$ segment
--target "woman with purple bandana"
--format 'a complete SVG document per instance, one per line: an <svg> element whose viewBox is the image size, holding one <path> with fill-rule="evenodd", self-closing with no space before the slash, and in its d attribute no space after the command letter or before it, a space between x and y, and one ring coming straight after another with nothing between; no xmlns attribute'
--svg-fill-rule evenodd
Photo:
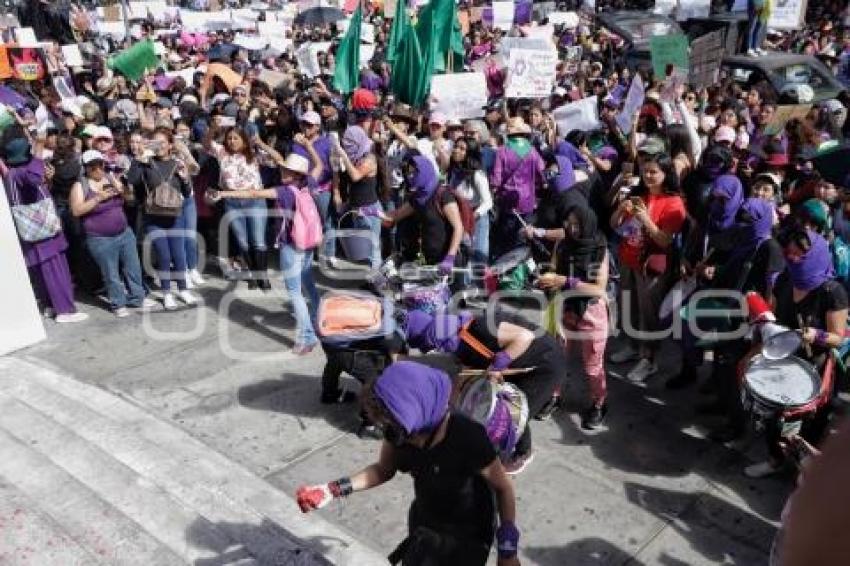
<svg viewBox="0 0 850 566"><path fill-rule="evenodd" d="M516 516L514 490L483 427L469 418L448 409L452 385L448 375L441 371L415 362L403 361L390 365L367 390L364 404L372 420L382 426L385 435L378 461L351 476L324 484L300 487L295 495L303 513L322 508L335 499L382 485L392 479L397 472L410 473L414 480L415 498L410 510L408 536L389 557L390 563L404 565L485 566L495 533L500 566L516 566L519 532L515 524ZM497 511L500 525L495 529Z"/></svg>
<svg viewBox="0 0 850 566"><path fill-rule="evenodd" d="M827 363L831 349L844 343L848 310L848 296L843 286L835 280L832 258L827 241L815 232L803 229L795 225L781 231L778 240L782 246L787 264L786 271L779 276L774 287L772 306L777 324L801 331L804 345L795 354L815 365L820 374ZM783 440L792 434L798 434L813 445L819 442L825 431L831 409L829 403L814 414L797 423L770 422L766 431L769 453L769 460L747 467L745 474L754 478L762 477L781 471L786 460L785 448L788 444ZM796 425L796 430L788 430L789 425Z"/></svg>

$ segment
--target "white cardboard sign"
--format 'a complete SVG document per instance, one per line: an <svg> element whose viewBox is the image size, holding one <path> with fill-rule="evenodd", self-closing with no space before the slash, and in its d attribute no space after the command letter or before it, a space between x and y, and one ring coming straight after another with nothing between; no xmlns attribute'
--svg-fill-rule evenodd
<svg viewBox="0 0 850 566"><path fill-rule="evenodd" d="M514 49L510 54L508 65L508 76L506 94L507 98L544 98L550 96L554 82L557 58L555 51L550 49L546 51L536 50Z"/></svg>
<svg viewBox="0 0 850 566"><path fill-rule="evenodd" d="M559 136L563 137L573 130L591 131L600 127L600 122L598 116L597 96L593 96L556 108L552 114L557 126Z"/></svg>
<svg viewBox="0 0 850 566"><path fill-rule="evenodd" d="M637 73L629 88L622 111L616 116L616 122L621 131L628 135L631 131L633 120L635 115L640 109L643 104L645 97L645 89L640 75Z"/></svg>
<svg viewBox="0 0 850 566"><path fill-rule="evenodd" d="M431 112L440 112L449 118L466 119L483 117L484 113L483 109L487 102L487 92L484 74L480 72L435 75L431 78L431 97L434 104Z"/></svg>

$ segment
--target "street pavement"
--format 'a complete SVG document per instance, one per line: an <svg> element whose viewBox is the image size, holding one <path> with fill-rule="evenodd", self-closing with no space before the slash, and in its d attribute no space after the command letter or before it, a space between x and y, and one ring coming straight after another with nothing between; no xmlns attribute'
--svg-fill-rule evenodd
<svg viewBox="0 0 850 566"><path fill-rule="evenodd" d="M205 304L173 313L157 312L118 320L95 303L83 308L93 316L87 323L61 326L47 321L48 341L0 359L0 564L192 564L203 566L241 564L378 564L404 537L413 484L406 475L368 493L360 493L305 517L291 498L299 484L326 482L357 470L376 459L379 443L356 438L356 405L327 407L319 403L319 379L324 360L320 349L300 359L284 354L293 342L293 321L278 281L272 293L234 291L234 285L213 278L200 292ZM742 467L765 456L762 438L752 435L731 448L706 439L710 419L696 416L697 388L672 393L663 388L664 379L678 370L679 358L672 340L662 348L662 374L639 386L618 377L628 368L609 367L610 411L606 427L592 434L581 430L576 413L586 395L581 380L571 369L566 407L549 422L531 422L536 459L516 480L522 564L552 565L765 565L783 505L794 483L789 475L753 481L743 476ZM346 377L345 385L356 390L358 382Z"/></svg>

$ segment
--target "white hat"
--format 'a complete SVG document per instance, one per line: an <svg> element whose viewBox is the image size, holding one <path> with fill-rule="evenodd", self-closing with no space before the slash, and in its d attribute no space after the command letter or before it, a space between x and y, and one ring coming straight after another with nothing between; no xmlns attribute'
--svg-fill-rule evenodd
<svg viewBox="0 0 850 566"><path fill-rule="evenodd" d="M100 126L95 129L92 137L95 139L113 139L113 135L109 127L104 126Z"/></svg>
<svg viewBox="0 0 850 566"><path fill-rule="evenodd" d="M284 168L290 171L306 176L309 174L309 162L305 157L291 152L286 158L282 166Z"/></svg>
<svg viewBox="0 0 850 566"><path fill-rule="evenodd" d="M300 116L299 121L313 125L321 125L321 118L319 114L314 111L308 111Z"/></svg>
<svg viewBox="0 0 850 566"><path fill-rule="evenodd" d="M723 142L731 144L735 142L736 138L736 132L732 127L728 126L721 126L715 131L714 138L715 142L719 143Z"/></svg>
<svg viewBox="0 0 850 566"><path fill-rule="evenodd" d="M96 150L88 150L82 154L82 161L83 165L88 165L94 162L99 161L103 162L105 159L102 153Z"/></svg>

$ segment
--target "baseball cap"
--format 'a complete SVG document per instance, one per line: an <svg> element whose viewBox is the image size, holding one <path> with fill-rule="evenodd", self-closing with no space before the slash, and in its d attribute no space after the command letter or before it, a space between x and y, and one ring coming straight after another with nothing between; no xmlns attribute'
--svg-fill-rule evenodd
<svg viewBox="0 0 850 566"><path fill-rule="evenodd" d="M716 131L714 137L714 141L718 143L727 143L731 144L735 142L736 138L736 132L732 127L728 126L720 126Z"/></svg>
<svg viewBox="0 0 850 566"><path fill-rule="evenodd" d="M313 111L308 111L302 114L299 121L305 123L316 126L321 124L321 118L317 112Z"/></svg>
<svg viewBox="0 0 850 566"><path fill-rule="evenodd" d="M105 160L104 156L100 151L94 150L86 150L82 155L82 161L83 165L88 165L94 162L98 161L102 162Z"/></svg>
<svg viewBox="0 0 850 566"><path fill-rule="evenodd" d="M95 128L92 137L95 139L113 139L113 135L109 127L104 126L100 126Z"/></svg>
<svg viewBox="0 0 850 566"><path fill-rule="evenodd" d="M430 115L429 120L429 124L437 124L441 126L446 125L447 119L443 113L439 112L435 112Z"/></svg>

